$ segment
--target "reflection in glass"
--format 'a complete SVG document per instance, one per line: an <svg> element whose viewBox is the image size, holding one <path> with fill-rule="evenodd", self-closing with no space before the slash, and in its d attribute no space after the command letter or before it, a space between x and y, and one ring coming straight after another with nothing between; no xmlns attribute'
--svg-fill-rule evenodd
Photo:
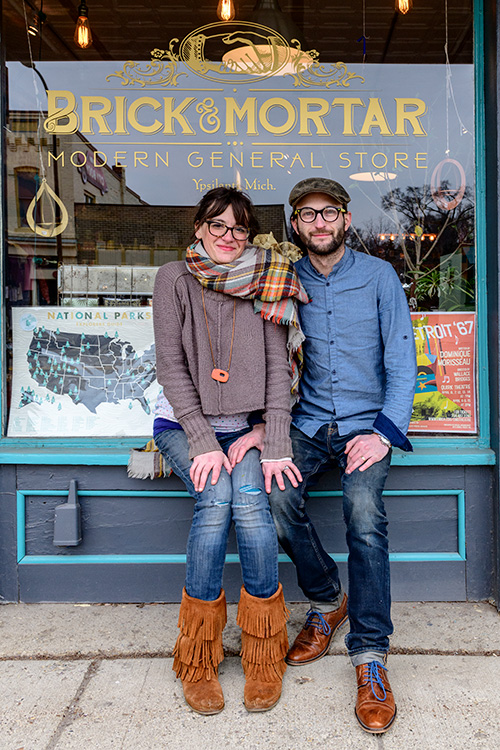
<svg viewBox="0 0 500 750"><path fill-rule="evenodd" d="M46 22L34 48L29 45L23 5L14 0L3 8L8 79L9 108L5 132L7 229L6 297L8 348L15 339L11 327L16 321L30 327L32 314L44 320L55 309L63 315L116 315L124 305L142 315L148 313L155 270L165 262L181 259L191 236L193 208L204 192L220 184L233 184L248 192L257 206L262 231L284 240L289 212L287 197L294 183L307 177L329 177L343 183L350 194L353 223L347 241L356 249L391 261L406 288L410 305L419 312L474 310L475 287L472 23L471 0L458 0L448 8L449 29L445 29L443 11L420 5L404 15L394 12L394 3L366 5L359 0L343 3L341 25L336 8L308 6L281 0L282 10L298 25L303 42L295 49L289 34L281 47L275 34L249 43L233 21L216 24L216 8L189 1L182 7L153 0L141 6L141 19L137 18L137 4L124 0L110 8L97 0L89 5L99 23L92 46L86 4L80 4L78 50L70 43L75 24L68 4ZM59 235L38 233L30 228L27 213L44 180L67 210L67 225ZM55 200L52 220L43 201L34 200L33 225L60 224L62 210ZM179 57L182 40L190 37L186 49L198 65L190 67ZM362 17L366 25L365 43L356 43ZM38 372L35 397L47 397ZM8 372L27 365L25 359L7 365ZM165 53L151 60L154 48ZM442 46L448 38L449 60ZM57 129L44 126L49 117ZM249 20L253 1L246 8Z"/></svg>
<svg viewBox="0 0 500 750"><path fill-rule="evenodd" d="M386 231L375 225L357 230L352 240L355 247L390 261L399 273L407 292L411 309L419 311L438 310L446 311L461 310L474 310L475 290L474 210L470 188L464 188L461 201L447 210L433 192L431 186L427 185L390 190L381 197L381 208L391 220L391 231ZM448 195L452 192L448 182L444 181L441 186L442 191Z"/></svg>

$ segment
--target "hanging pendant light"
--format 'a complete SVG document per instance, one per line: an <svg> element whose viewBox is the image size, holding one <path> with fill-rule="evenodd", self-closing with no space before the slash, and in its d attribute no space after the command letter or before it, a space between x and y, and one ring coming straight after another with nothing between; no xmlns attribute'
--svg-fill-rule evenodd
<svg viewBox="0 0 500 750"><path fill-rule="evenodd" d="M88 18L88 8L85 2L83 0L78 7L78 17L74 36L74 40L77 46L83 49L89 48L92 44L93 40Z"/></svg>
<svg viewBox="0 0 500 750"><path fill-rule="evenodd" d="M27 28L28 33L32 36L38 36L40 29L40 22L38 14L33 14L30 22Z"/></svg>
<svg viewBox="0 0 500 750"><path fill-rule="evenodd" d="M217 14L218 18L222 21L230 21L234 19L235 15L235 6L233 0L219 0L217 8Z"/></svg>
<svg viewBox="0 0 500 750"><path fill-rule="evenodd" d="M413 4L413 0L396 0L395 5L396 10L400 12L401 14L405 14L411 9Z"/></svg>
<svg viewBox="0 0 500 750"><path fill-rule="evenodd" d="M27 27L27 31L30 35L35 37L40 35L42 30L42 25L45 21L47 17L43 10L43 0L41 0L40 6L40 10L37 12L32 12L31 19Z"/></svg>

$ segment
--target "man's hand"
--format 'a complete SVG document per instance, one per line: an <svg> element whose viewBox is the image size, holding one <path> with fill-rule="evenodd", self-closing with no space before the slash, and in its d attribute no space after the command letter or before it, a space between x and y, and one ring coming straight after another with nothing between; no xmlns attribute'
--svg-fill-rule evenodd
<svg viewBox="0 0 500 750"><path fill-rule="evenodd" d="M265 482L265 488L268 495L271 491L272 479L274 475L279 489L283 491L285 488L284 475L288 478L290 482L294 487L298 487L298 483L302 481L302 476L300 471L296 465L291 461L287 460L281 461L267 461L261 464Z"/></svg>
<svg viewBox="0 0 500 750"><path fill-rule="evenodd" d="M219 478L223 466L230 476L232 471L232 467L226 455L221 451L211 451L199 455L194 458L190 470L190 476L196 491L201 493L204 489L210 472L212 472L211 484L215 485Z"/></svg>
<svg viewBox="0 0 500 750"><path fill-rule="evenodd" d="M346 443L345 452L347 456L347 462L346 473L350 474L358 468L362 472L385 457L389 450L388 446L384 445L376 433L358 435Z"/></svg>
<svg viewBox="0 0 500 750"><path fill-rule="evenodd" d="M231 445L228 451L228 456L231 466L233 467L242 460L248 450L255 447L260 451L262 451L264 443L265 429L264 423L259 423L253 427L252 431L239 438L233 443Z"/></svg>

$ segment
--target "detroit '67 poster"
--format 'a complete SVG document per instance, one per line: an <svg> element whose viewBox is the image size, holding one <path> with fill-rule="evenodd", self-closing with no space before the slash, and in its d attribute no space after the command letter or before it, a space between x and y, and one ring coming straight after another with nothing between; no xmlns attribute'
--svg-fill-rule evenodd
<svg viewBox="0 0 500 750"><path fill-rule="evenodd" d="M410 430L422 432L476 433L475 358L475 312L426 312L412 314L417 357L417 381Z"/></svg>

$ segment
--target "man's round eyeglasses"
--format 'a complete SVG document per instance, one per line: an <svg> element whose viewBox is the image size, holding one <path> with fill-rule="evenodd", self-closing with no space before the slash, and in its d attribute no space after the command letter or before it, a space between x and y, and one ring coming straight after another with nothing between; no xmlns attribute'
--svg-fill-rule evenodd
<svg viewBox="0 0 500 750"><path fill-rule="evenodd" d="M231 227L227 226L224 222L207 220L206 222L208 226L209 233L213 236L218 237L223 237L226 233L229 230L235 240L240 241L245 240L249 237L250 231L248 228L238 225Z"/></svg>
<svg viewBox="0 0 500 750"><path fill-rule="evenodd" d="M336 221L340 213L345 213L345 209L331 206L327 206L320 210L317 210L310 207L303 207L294 211L294 216L298 216L304 223L312 223L315 221L318 214L322 217L324 221L332 223Z"/></svg>

